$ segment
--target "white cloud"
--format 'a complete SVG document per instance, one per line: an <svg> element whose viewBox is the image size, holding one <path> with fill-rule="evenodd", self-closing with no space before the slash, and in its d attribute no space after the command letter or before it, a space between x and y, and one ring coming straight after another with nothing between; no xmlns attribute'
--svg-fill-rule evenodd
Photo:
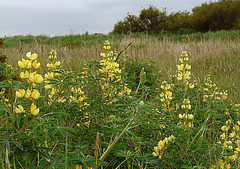
<svg viewBox="0 0 240 169"><path fill-rule="evenodd" d="M30 33L35 35L42 34L49 34L53 35L61 33L64 34L70 33L70 29L75 33L83 33L88 30L91 33L98 32L107 33L113 30L114 24L125 17L129 13L137 16L142 8L148 8L149 5L153 5L160 10L166 6L169 12L176 12L180 10L186 10L190 11L193 7L207 1L208 0L136 0L6 0L0 4L1 12L1 19L0 36L5 34L9 35L26 34Z"/></svg>

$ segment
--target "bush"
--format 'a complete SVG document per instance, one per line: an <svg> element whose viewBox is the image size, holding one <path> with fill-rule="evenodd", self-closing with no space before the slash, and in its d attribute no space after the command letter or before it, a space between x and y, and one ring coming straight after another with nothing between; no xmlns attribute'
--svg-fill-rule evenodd
<svg viewBox="0 0 240 169"><path fill-rule="evenodd" d="M240 17L240 1L238 0L221 0L218 2L203 3L201 6L193 8L193 13L191 17L191 23L193 28L197 31L205 32L211 30L211 31L222 30L239 29Z"/></svg>

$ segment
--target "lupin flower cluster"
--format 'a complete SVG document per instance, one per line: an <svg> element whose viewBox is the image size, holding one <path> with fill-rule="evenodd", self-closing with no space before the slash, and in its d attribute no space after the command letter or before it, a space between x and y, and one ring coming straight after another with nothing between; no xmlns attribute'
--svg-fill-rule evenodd
<svg viewBox="0 0 240 169"><path fill-rule="evenodd" d="M50 92L48 96L51 102L52 102L54 97L56 94L56 89L53 84L48 84L50 83L49 79L54 79L55 76L59 76L61 75L52 71L54 71L59 69L60 65L60 61L56 61L57 56L57 52L55 50L51 50L50 54L48 60L49 58L50 63L47 63L48 73L44 75L45 79L44 77L45 88L46 90L50 90Z"/></svg>
<svg viewBox="0 0 240 169"><path fill-rule="evenodd" d="M230 119L226 121L225 125L222 126L221 129L223 132L220 137L221 140L217 143L222 146L222 152L219 160L219 164L218 164L220 168L231 168L231 162L238 161L239 161L240 147L240 140L239 135L238 135L240 131L239 129L240 121L238 121L236 125L232 127L232 131L230 133L231 125L231 121ZM212 165L212 167L210 168L215 169L216 167L216 165ZM230 155L231 154L233 155Z"/></svg>
<svg viewBox="0 0 240 169"><path fill-rule="evenodd" d="M163 81L161 85L162 92L161 92L160 96L160 100L164 105L167 109L168 106L169 108L170 102L172 99L172 93L171 88L175 85L173 84L169 84L165 81Z"/></svg>
<svg viewBox="0 0 240 169"><path fill-rule="evenodd" d="M100 65L102 66L100 70L98 71L105 77L102 77L102 84L101 86L104 92L105 99L106 98L108 98L107 103L107 104L111 104L117 101L116 97L112 97L116 94L120 96L125 95L129 96L131 92L131 91L127 86L126 84L121 84L122 80L121 73L122 72L120 68L119 69L119 65L116 61L117 52L110 51L111 49L109 41L106 40L104 44L103 50L104 49L105 49L105 53L103 53L99 54L103 57L103 60L101 60ZM110 90L110 89L114 88L114 83L118 83L116 82L120 82L119 89L121 90L117 92Z"/></svg>
<svg viewBox="0 0 240 169"><path fill-rule="evenodd" d="M18 61L18 65L22 70L20 74L21 79L26 81L29 83L28 88L27 90L23 89L18 89L16 92L16 94L17 98L22 99L20 98L25 98L30 101L31 100L32 101L30 109L30 111L33 115L37 115L39 112L39 107L38 109L34 102L38 99L39 99L40 95L39 91L35 89L36 85L37 84L41 84L43 81L43 77L34 70L38 69L40 67L40 63L37 60L37 54L31 54L30 52L26 54L26 59L22 58L22 60L20 61ZM21 113L25 112L25 111L22 105L17 105L16 109L15 107L15 112L17 113Z"/></svg>
<svg viewBox="0 0 240 169"><path fill-rule="evenodd" d="M191 71L191 65L188 64L189 59L188 54L185 50L181 55L181 59L179 59L180 63L181 64L177 65L177 74L176 76L178 81L181 81L184 85L189 86L190 89L194 88L194 83L189 83L189 81L191 78L191 74L190 69Z"/></svg>
<svg viewBox="0 0 240 169"><path fill-rule="evenodd" d="M203 97L203 101L205 102L209 100L215 99L216 100L226 100L228 95L227 92L227 90L220 91L216 84L214 84L211 80L211 68L209 68L209 70L206 82L205 82L203 90L204 94Z"/></svg>
<svg viewBox="0 0 240 169"><path fill-rule="evenodd" d="M189 112L191 110L191 106L190 101L189 99L184 99L183 102L182 106L181 104L181 109L182 109L184 113L183 114L179 114L179 116L178 116L180 120L178 124L179 125L186 128L192 128L193 126L193 122L192 124L193 118L194 117L192 113L191 115Z"/></svg>
<svg viewBox="0 0 240 169"><path fill-rule="evenodd" d="M84 123L88 128L90 124L89 116L88 112L85 112L85 107L90 105L86 102L86 100L89 94L87 93L85 94L83 90L80 88L76 87L72 87L71 92L72 92L72 96L70 96L70 102L74 102L78 103L78 104L80 108L80 112L81 110L84 114L83 118L82 116L82 121L84 121ZM79 125L80 127L80 124Z"/></svg>
<svg viewBox="0 0 240 169"><path fill-rule="evenodd" d="M162 158L164 150L166 150L171 143L173 143L176 138L172 135L168 137L167 137L163 140L159 141L157 146L155 147L154 148L154 152L151 154L155 157L158 157L160 159Z"/></svg>

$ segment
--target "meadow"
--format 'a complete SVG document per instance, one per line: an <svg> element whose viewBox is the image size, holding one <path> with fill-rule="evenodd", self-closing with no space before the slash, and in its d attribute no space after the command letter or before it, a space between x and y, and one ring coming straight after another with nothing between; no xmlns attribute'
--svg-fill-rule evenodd
<svg viewBox="0 0 240 169"><path fill-rule="evenodd" d="M0 116L0 168L15 168L114 168L183 168L188 169L195 168L239 168L239 155L240 149L239 128L240 124L239 115L240 82L239 78L240 52L239 31L220 31L218 32L194 33L187 36L166 33L155 34L105 35L71 35L51 37L43 36L26 36L6 37L1 40L1 80L0 87L1 91Z"/></svg>

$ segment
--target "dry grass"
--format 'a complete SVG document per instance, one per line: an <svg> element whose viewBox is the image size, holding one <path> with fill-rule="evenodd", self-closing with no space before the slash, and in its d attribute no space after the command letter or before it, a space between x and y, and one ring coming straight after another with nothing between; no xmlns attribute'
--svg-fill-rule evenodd
<svg viewBox="0 0 240 169"><path fill-rule="evenodd" d="M239 68L240 62L240 52L239 47L240 43L239 39L233 40L222 40L219 38L197 41L190 41L189 43L185 43L178 41L171 41L166 39L160 40L156 38L149 38L146 36L141 38L125 37L114 40L114 38L109 40L113 48L120 51L126 47L130 42L134 42L128 49L128 56L135 59L146 60L152 59L155 63L156 62L160 71L165 74L175 73L177 63L182 51L184 50L188 51L191 57L192 70L195 77L203 79L205 78L209 67L211 66L213 71L212 80L222 87L228 89L233 98L240 99L240 88L239 90L240 83L239 76L240 72ZM37 53L39 56L39 60L41 64L46 65L49 53L52 49L56 50L58 54L58 58L62 63L63 67L67 70L80 71L82 66L83 61L101 59L99 55L103 51L102 47L104 43L85 46L77 46L73 47L69 46L62 46L53 44L47 45L38 44L36 40L34 43L26 44L19 43L18 46L5 48L3 52L7 54L9 64L16 65L18 60L25 56L27 52ZM42 73L46 72L43 68Z"/></svg>

